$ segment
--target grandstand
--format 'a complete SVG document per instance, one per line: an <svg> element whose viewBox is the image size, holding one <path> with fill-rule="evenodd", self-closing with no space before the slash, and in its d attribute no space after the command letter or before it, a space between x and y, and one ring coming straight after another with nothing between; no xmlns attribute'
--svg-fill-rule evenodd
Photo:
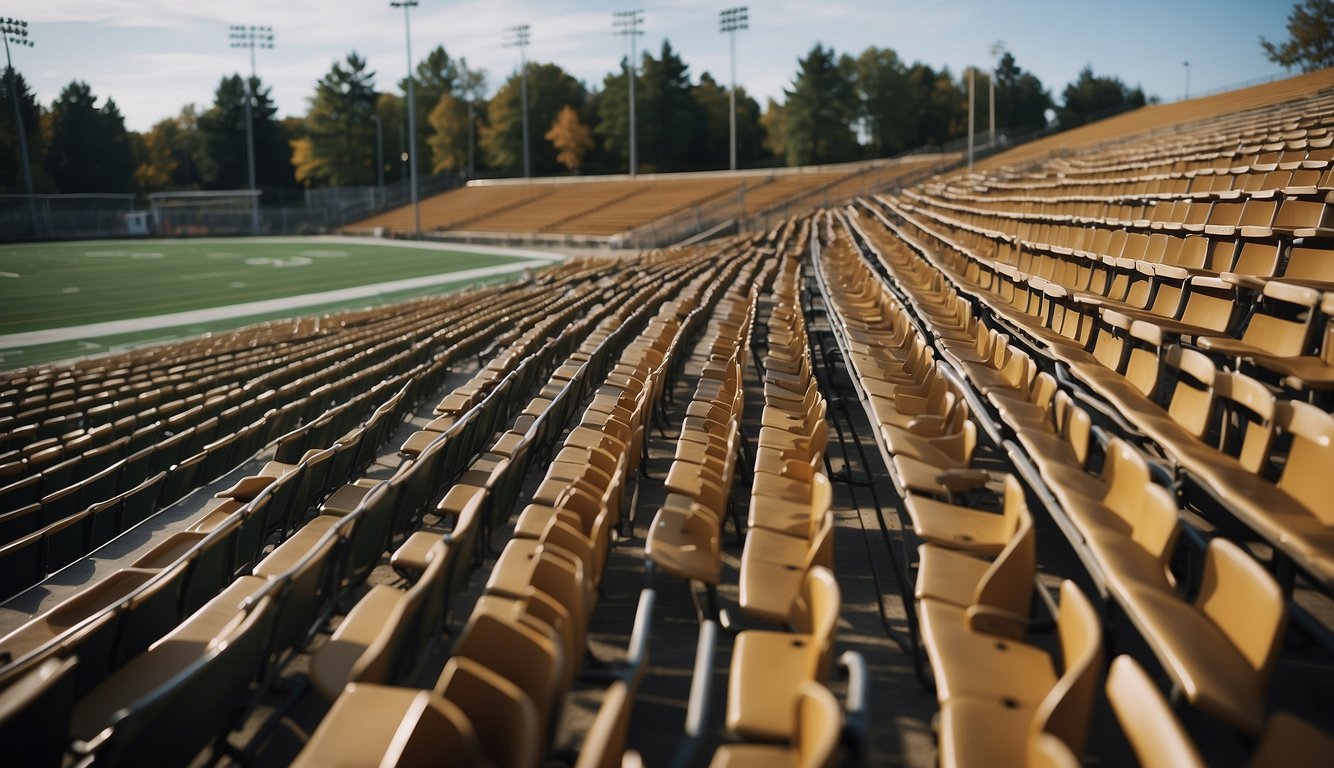
<svg viewBox="0 0 1334 768"><path fill-rule="evenodd" d="M4 764L291 764L702 765L1334 765L1334 511L1327 476L1334 462L1334 74L1328 71L1113 118L920 180L914 169L806 174L808 186L763 198L789 177L711 176L475 185L423 203L431 230L613 237L702 206L722 209L744 187L748 206L800 205L774 226L630 256L568 258L518 281L369 309L275 321L205 338L0 375L0 749ZM401 227L402 211L364 224Z"/></svg>
<svg viewBox="0 0 1334 768"><path fill-rule="evenodd" d="M785 215L795 208L835 204L867 192L883 188L895 180L958 160L957 156L926 153L890 161L731 173L705 173L525 180L521 179L481 180L421 201L422 230L430 235L449 239L545 242L550 244L593 243L621 246L655 246L679 241L719 224ZM414 222L412 206L403 206L345 227L346 233L412 233Z"/></svg>

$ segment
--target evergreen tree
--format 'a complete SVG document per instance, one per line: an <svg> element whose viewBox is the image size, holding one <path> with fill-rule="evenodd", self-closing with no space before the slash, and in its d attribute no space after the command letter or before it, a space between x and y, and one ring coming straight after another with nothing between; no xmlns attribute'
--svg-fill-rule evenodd
<svg viewBox="0 0 1334 768"><path fill-rule="evenodd" d="M46 155L44 165L57 191L63 193L123 193L133 191L135 165L130 142L123 118L113 100L108 98L102 108L97 106L97 98L86 83L75 81L66 86L52 106Z"/></svg>
<svg viewBox="0 0 1334 768"><path fill-rule="evenodd" d="M639 158L642 171L670 172L681 170L689 163L689 151L697 120L697 107L692 95L688 65L675 53L668 41L664 40L657 59L646 52L643 57L642 72L637 90L637 131L641 147Z"/></svg>
<svg viewBox="0 0 1334 768"><path fill-rule="evenodd" d="M367 61L352 51L343 62L335 62L329 73L318 82L306 120L306 137L292 142L293 152L292 161L298 182L327 184L336 186L373 184L376 180L374 151L375 147L375 127L370 115L375 113L377 97L374 87L374 73L366 69Z"/></svg>
<svg viewBox="0 0 1334 768"><path fill-rule="evenodd" d="M215 93L214 105L197 118L204 154L202 166L203 186L212 189L243 189L249 187L246 124L246 82L239 74L221 79ZM249 82L253 98L251 113L255 160L256 183L260 188L289 187L293 182L293 170L288 149L288 138L275 117L277 109L268 90L256 77Z"/></svg>
<svg viewBox="0 0 1334 768"><path fill-rule="evenodd" d="M708 170L727 169L730 157L730 129L729 125L730 99L726 86L717 82L706 72L700 76L700 82L691 91L697 123L694 130L686 168L693 170ZM739 167L755 167L763 155L764 130L760 123L760 109L758 103L739 87L736 96L737 120L737 151Z"/></svg>
<svg viewBox="0 0 1334 768"><path fill-rule="evenodd" d="M19 107L28 153L30 171L33 176L34 193L49 187L44 181L40 159L43 155L42 148L41 119L42 109L22 74L5 68L0 76L0 193L21 194L26 191L20 152L20 143L14 117L11 81L18 95Z"/></svg>
<svg viewBox="0 0 1334 768"><path fill-rule="evenodd" d="M842 162L855 159L858 153L858 145L851 126L857 112L857 102L854 81L855 66L849 58L836 59L832 48L827 50L817 44L804 59L799 60L799 69L791 91L786 91L785 119L786 129L785 145L787 161L790 166Z"/></svg>
<svg viewBox="0 0 1334 768"><path fill-rule="evenodd" d="M1046 111L1053 106L1050 94L1036 76L1018 67L1012 54L1008 51L1003 54L996 68L996 121L998 132L1005 131L1014 136L1044 129L1047 123Z"/></svg>

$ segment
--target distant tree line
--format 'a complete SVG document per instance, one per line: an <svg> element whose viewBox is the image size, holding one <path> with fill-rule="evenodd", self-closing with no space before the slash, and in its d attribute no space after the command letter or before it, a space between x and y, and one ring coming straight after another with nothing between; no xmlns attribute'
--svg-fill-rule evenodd
<svg viewBox="0 0 1334 768"><path fill-rule="evenodd" d="M967 73L902 60L894 50L872 47L855 56L817 45L802 59L782 99L762 106L741 87L737 94L738 164L743 168L842 162L891 156L912 148L942 145L967 134ZM87 83L71 82L48 107L37 103L23 76L16 72L15 83L38 192L140 192L247 187L245 132L247 82L240 74L222 77L207 107L188 105L143 133L128 131L113 99L98 100ZM382 91L367 60L354 52L337 61L316 84L304 116L279 118L269 88L258 78L250 82L257 182L262 189L375 184L382 172L388 183L407 176L406 80ZM415 68L419 173L512 176L521 173L523 153L520 73L512 73L488 96L488 75L436 46ZM532 169L535 175L625 172L629 157L627 61L590 87L551 62L527 64ZM706 71L696 77L668 41L657 51L645 52L638 63L636 101L639 171L664 172L722 169L729 165L728 88ZM998 132L1016 136L1046 128L1050 117L1062 128L1146 103L1142 91L1086 68L1056 103L1043 83L1005 52L994 69ZM0 193L23 191L8 76L0 84ZM989 71L975 70L977 129L986 130ZM377 157L377 124L382 138Z"/></svg>

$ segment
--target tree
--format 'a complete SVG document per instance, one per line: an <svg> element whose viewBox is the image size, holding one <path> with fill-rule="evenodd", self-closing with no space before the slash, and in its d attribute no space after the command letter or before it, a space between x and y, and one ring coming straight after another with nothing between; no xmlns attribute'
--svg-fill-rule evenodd
<svg viewBox="0 0 1334 768"><path fill-rule="evenodd" d="M375 183L375 128L371 116L375 111L377 95L374 89L374 72L367 71L365 59L352 52L341 62L335 62L329 73L319 80L306 120L306 138L291 141L293 153L291 162L296 168L297 181L308 184L321 183L337 186Z"/></svg>
<svg viewBox="0 0 1334 768"><path fill-rule="evenodd" d="M1303 72L1311 72L1334 65L1334 0L1305 0L1294 6L1288 18L1289 39L1277 45L1261 38L1261 45L1269 59L1285 67L1300 66Z"/></svg>
<svg viewBox="0 0 1334 768"><path fill-rule="evenodd" d="M867 149L872 157L888 157L915 146L916 130L915 113L919 103L907 75L907 68L894 50L872 47L866 49L856 60L856 82L859 99L859 111L864 123L869 143Z"/></svg>
<svg viewBox="0 0 1334 768"><path fill-rule="evenodd" d="M448 172L462 173L467 169L468 137L468 108L467 103L447 93L442 95L429 116L428 122L432 131L428 138L428 144L432 159L432 173Z"/></svg>
<svg viewBox="0 0 1334 768"><path fill-rule="evenodd" d="M858 110L854 82L855 65L849 57L836 58L833 48L826 50L818 43L804 59L799 60L799 70L791 90L785 90L786 135L785 144L787 163L791 166L840 162L856 159L858 145L851 126Z"/></svg>
<svg viewBox="0 0 1334 768"><path fill-rule="evenodd" d="M1143 92L1139 87L1131 89L1116 77L1101 77L1094 75L1091 66L1086 65L1075 81L1067 85L1063 93L1063 104L1057 111L1057 121L1062 130L1096 119L1143 106L1146 102Z"/></svg>
<svg viewBox="0 0 1334 768"><path fill-rule="evenodd" d="M1007 51L1002 56L996 68L996 122L998 130L1003 129L1013 134L1029 133L1047 127L1046 111L1053 106L1051 96L1036 76L1018 67L1012 54Z"/></svg>
<svg viewBox="0 0 1334 768"><path fill-rule="evenodd" d="M782 160L786 158L786 114L784 105L768 97L765 110L760 120L764 133L763 147L774 156Z"/></svg>
<svg viewBox="0 0 1334 768"><path fill-rule="evenodd" d="M480 145L493 168L516 175L521 171L523 150L520 75L516 71L487 104L488 122L481 130ZM564 106L582 107L587 97L584 87L558 65L528 62L529 126L550 125ZM554 173L559 170L555 147L546 142L536 141L530 136L533 173L537 175Z"/></svg>
<svg viewBox="0 0 1334 768"><path fill-rule="evenodd" d="M75 81L66 86L52 106L45 166L57 190L62 193L123 193L133 191L135 165L130 142L123 118L113 100L108 98L102 107L97 106L97 98L86 83Z"/></svg>
<svg viewBox="0 0 1334 768"><path fill-rule="evenodd" d="M696 121L686 167L693 170L727 169L730 160L729 135L730 100L727 88L717 82L706 72L701 74L699 83L691 89ZM736 95L738 167L755 166L763 155L764 130L761 124L759 104L739 87Z"/></svg>
<svg viewBox="0 0 1334 768"><path fill-rule="evenodd" d="M9 87L13 81L20 105L19 110L23 125L33 179L34 191L44 188L39 179L41 169L39 160L43 155L41 141L41 107L24 77L18 72L11 72L6 68L0 76L0 193L22 193L26 192L21 159L19 137L14 119L13 98Z"/></svg>
<svg viewBox="0 0 1334 768"><path fill-rule="evenodd" d="M594 145L590 129L582 124L575 109L568 105L563 108L544 137L557 149L557 160L568 169L577 173L582 165L584 156Z"/></svg>
<svg viewBox="0 0 1334 768"><path fill-rule="evenodd" d="M602 151L616 171L624 172L628 169L629 150L629 103L626 56L617 70L604 76L602 90L597 94L596 105L597 119L593 129L596 136L600 137ZM642 103L637 92L635 101ZM637 137L638 143L642 143L642 137Z"/></svg>
<svg viewBox="0 0 1334 768"><path fill-rule="evenodd" d="M689 150L697 119L696 103L692 97L689 68L672 48L669 41L664 39L658 59L645 52L637 92L637 118L637 139L641 142L640 164L644 170L666 172L681 170L689 161Z"/></svg>
<svg viewBox="0 0 1334 768"><path fill-rule="evenodd" d="M214 189L239 189L249 187L246 121L246 82L239 74L222 78L215 92L214 105L197 118L203 151L201 167L204 187ZM250 112L253 137L256 183L260 187L290 187L294 178L287 137L275 117L277 109L268 90L257 77L249 81L253 100Z"/></svg>
<svg viewBox="0 0 1334 768"><path fill-rule="evenodd" d="M417 107L417 125L419 154L422 160L418 170L436 172L440 170L438 160L430 149L433 132L430 117L444 96L451 96L459 100L466 110L467 99L479 99L485 89L486 71L470 69L465 58L452 58L442 46L436 45L416 67L414 89ZM399 87L403 94L407 94L407 80L399 80ZM466 144L464 150L465 162L454 169L462 172L466 167ZM406 110L406 98L401 104ZM407 119L405 114L402 119L405 125Z"/></svg>

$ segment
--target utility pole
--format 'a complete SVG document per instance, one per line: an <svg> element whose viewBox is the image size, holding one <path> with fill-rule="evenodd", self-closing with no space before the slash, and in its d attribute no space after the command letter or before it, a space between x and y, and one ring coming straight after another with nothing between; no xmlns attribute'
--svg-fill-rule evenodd
<svg viewBox="0 0 1334 768"><path fill-rule="evenodd" d="M637 172L636 106L635 104L635 81L637 77L637 37L642 35L643 11L639 10L613 12L613 25L616 35L629 37L631 48L627 71L629 84L629 175L634 176Z"/></svg>
<svg viewBox="0 0 1334 768"><path fill-rule="evenodd" d="M989 48L993 59L990 78L989 101L989 120L988 149L994 148L996 139L996 117L995 94L995 85L997 74L997 63L995 59L1005 53L1005 46L1003 41L997 41Z"/></svg>
<svg viewBox="0 0 1334 768"><path fill-rule="evenodd" d="M408 113L410 190L414 213L414 234L421 236L421 227L420 204L418 190L418 169L415 88L415 81L412 60L409 10L418 5L417 0L390 0L391 7L403 9L405 26L405 44L407 64L407 83Z"/></svg>
<svg viewBox="0 0 1334 768"><path fill-rule="evenodd" d="M729 169L733 171L737 170L736 90L736 51L735 40L737 31L748 29L748 6L740 6L726 9L720 12L720 32L729 35L730 50L731 84L729 95L729 124L730 142Z"/></svg>
<svg viewBox="0 0 1334 768"><path fill-rule="evenodd" d="M516 47L520 50L521 78L521 112L523 149L522 153L523 175L526 179L531 177L530 142L529 136L528 95L527 82L526 49L530 39L530 28L528 24L520 24L507 29L508 37L505 47Z"/></svg>
<svg viewBox="0 0 1334 768"><path fill-rule="evenodd" d="M968 118L967 149L968 171L971 174L973 170L974 156L974 146L975 142L974 131L975 120L974 119L975 67L968 67Z"/></svg>
<svg viewBox="0 0 1334 768"><path fill-rule="evenodd" d="M251 68L250 78L246 81L245 96L245 112L248 182L248 188L253 192L258 190L256 178L253 127L253 109L254 95L253 88L256 77L256 68L255 53L256 48L272 49L274 37L271 26L258 26L230 25L229 29L230 47L249 49ZM259 206L259 194L252 196L252 234L258 235L260 229Z"/></svg>
<svg viewBox="0 0 1334 768"><path fill-rule="evenodd" d="M382 120L378 114L372 114L370 118L374 121L376 128L376 157L377 179L377 196L382 196L384 191L383 135Z"/></svg>
<svg viewBox="0 0 1334 768"><path fill-rule="evenodd" d="M19 46L33 47L34 44L28 35L27 22L13 18L0 18L0 36L4 41L10 90L13 102L21 162L30 217L34 238L40 234L40 229L35 204L25 127L23 123L17 89L17 80L10 53L10 43Z"/></svg>

